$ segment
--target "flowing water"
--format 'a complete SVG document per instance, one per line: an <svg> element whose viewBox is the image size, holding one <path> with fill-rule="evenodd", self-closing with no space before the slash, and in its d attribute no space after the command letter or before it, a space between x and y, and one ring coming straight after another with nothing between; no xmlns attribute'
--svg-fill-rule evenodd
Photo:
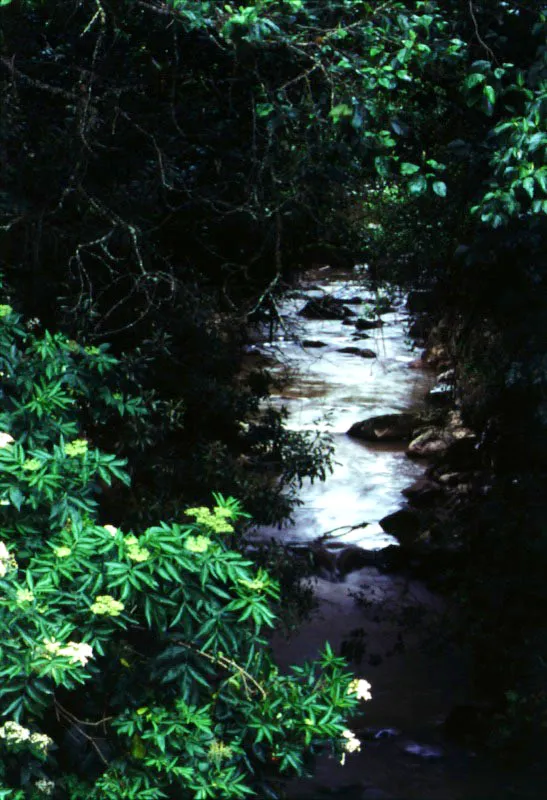
<svg viewBox="0 0 547 800"><path fill-rule="evenodd" d="M445 634L446 603L417 581L403 576L383 574L372 566L349 573L342 582L318 578L314 585L319 608L291 639L274 636L273 647L282 669L317 655L326 640L349 657L357 674L371 681L373 697L353 727L363 741L361 752L348 757L344 767L326 756L317 759L315 779L295 782L289 788L291 798L345 797L349 800L510 800L537 800L547 795L512 770L502 774L486 758L445 740L443 723L454 706L474 702L467 657ZM263 346L291 368L292 379L275 401L289 409L289 427L300 430L325 429L331 433L336 448L334 470L325 482L304 481L293 526L283 530L262 527L256 536L302 545L332 531L337 542L377 550L397 542L382 531L377 521L402 506L401 490L423 474L423 466L406 458L403 446L365 444L345 435L352 423L374 415L418 409L434 377L425 370L408 367L418 355L411 351L405 335L406 316L402 305L395 304L395 311L383 315L384 327L367 332L370 338L354 340L355 329L336 320L307 320L297 315L308 299L328 294L339 298L368 297L359 280L322 273L282 302L280 308L287 324L274 341ZM378 356L372 359L338 352L349 345L372 349ZM323 347L302 346L304 341L322 342ZM366 306L353 304L348 307L360 314Z"/></svg>
<svg viewBox="0 0 547 800"><path fill-rule="evenodd" d="M359 289L358 282L332 280L322 286L297 293L298 297L286 300L281 307L292 335L282 334L270 345L294 371L294 379L281 395L273 398L290 411L288 426L297 430L325 429L332 434L336 446L334 470L326 482L306 482L300 494L303 505L295 511L295 526L287 533L274 528L262 530L263 534L287 540L303 541L316 538L323 533L344 526L350 527L367 522L368 526L339 535L340 542L352 542L368 549L377 549L396 542L384 533L377 522L401 505L401 491L422 474L424 468L405 457L403 447L363 444L345 434L353 423L368 416L404 411L423 405L423 395L432 384L432 376L423 370L410 370L408 364L417 358L409 349L405 336L405 315L401 310L383 315L385 327L367 332L367 339L353 339L354 329L337 320L306 320L296 315L308 299L328 293L338 298L360 297L373 301L373 297ZM379 357L371 359L338 352L349 345L373 350ZM325 347L303 347L301 341L320 341ZM347 306L359 314L364 305ZM298 338L294 339L295 325Z"/></svg>

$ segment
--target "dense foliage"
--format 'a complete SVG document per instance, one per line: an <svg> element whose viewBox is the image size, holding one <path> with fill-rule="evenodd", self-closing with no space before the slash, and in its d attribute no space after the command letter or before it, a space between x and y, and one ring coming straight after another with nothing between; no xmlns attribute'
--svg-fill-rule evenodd
<svg viewBox="0 0 547 800"><path fill-rule="evenodd" d="M141 532L98 522L96 497L99 483L128 479L123 461L98 449L81 428L90 399L94 413L143 413L138 401L109 394L102 375L115 365L102 348L85 349L61 335L34 336L25 329L10 305L0 306L0 363L3 381L3 406L0 418L0 617L3 639L0 649L0 796L6 800L26 797L91 798L242 798L252 794L275 797L273 786L283 773L304 773L305 759L329 742L341 754L349 745L344 720L366 691L327 646L321 658L281 676L268 653L264 632L276 622L270 601L279 595L276 581L226 544L242 514L238 502L215 495L216 506L187 508L176 523L158 523Z"/></svg>

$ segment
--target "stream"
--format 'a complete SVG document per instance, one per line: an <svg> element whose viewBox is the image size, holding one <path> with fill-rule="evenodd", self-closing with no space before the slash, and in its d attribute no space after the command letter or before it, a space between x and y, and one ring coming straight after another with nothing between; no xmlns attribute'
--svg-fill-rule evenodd
<svg viewBox="0 0 547 800"><path fill-rule="evenodd" d="M290 639L276 633L272 644L281 669L316 656L326 641L348 657L356 675L371 681L373 699L367 703L352 728L362 741L361 752L348 756L344 766L326 755L317 759L314 779L292 781L287 790L290 798L343 798L350 800L533 800L546 796L528 779L509 770L505 773L487 756L446 740L444 723L453 708L481 701L473 695L468 658L446 634L446 602L418 580L367 566L337 577L320 573L313 584L318 608ZM263 527L256 532L257 539L274 539L297 546L309 545L328 532L334 532L328 540L332 550L353 544L372 552L398 543L379 526L379 520L403 506L402 490L423 475L424 464L407 458L402 445L368 444L346 436L351 424L374 415L419 409L436 376L414 363L418 354L410 348L405 331L407 317L402 300L381 317L385 324L358 339L354 326L339 320L306 319L297 315L309 299L329 294L337 298L373 301L358 277L324 269L309 276L298 291L289 293L279 306L286 325L273 341L258 346L291 368L291 381L273 401L289 409L288 426L298 430L322 429L330 431L335 445L334 469L325 482L304 480L293 526L283 529ZM371 349L378 357L369 359L339 351L348 346ZM359 314L366 308L354 302L346 307ZM306 342L320 343L324 346L302 346Z"/></svg>

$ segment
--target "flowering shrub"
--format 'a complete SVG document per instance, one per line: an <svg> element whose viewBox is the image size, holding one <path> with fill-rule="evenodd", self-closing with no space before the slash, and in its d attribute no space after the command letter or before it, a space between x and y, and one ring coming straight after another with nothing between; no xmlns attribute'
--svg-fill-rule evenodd
<svg viewBox="0 0 547 800"><path fill-rule="evenodd" d="M358 740L346 730L346 718L369 693L368 682L354 678L328 645L319 660L280 675L269 653L263 632L276 623L270 605L278 596L278 587L269 574L226 545L225 536L234 534L238 519L244 516L237 501L215 494L215 508L189 508L178 523L162 522L143 531L126 531L111 524L99 524L97 498L98 481L128 480L122 460L96 449L82 431L82 415L108 411L108 398L97 381L110 362L105 350L89 353L59 336L32 337L7 305L0 318L0 369L4 373L0 424L0 626L3 633L0 658L0 800L31 798L134 798L150 800L157 798L241 798L250 795L275 797L275 783L283 773L303 774L305 757L328 744L339 755L358 749ZM140 413L138 403L131 403L128 413Z"/></svg>

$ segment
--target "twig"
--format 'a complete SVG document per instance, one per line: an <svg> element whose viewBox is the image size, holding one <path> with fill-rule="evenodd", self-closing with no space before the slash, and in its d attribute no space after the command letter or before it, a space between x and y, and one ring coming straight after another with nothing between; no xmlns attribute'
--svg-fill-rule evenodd
<svg viewBox="0 0 547 800"><path fill-rule="evenodd" d="M245 684L247 680L255 686L261 694L264 699L268 696L263 687L258 683L254 677L234 661L222 655L213 655L205 651L197 649L183 641L177 639L177 644L182 646L199 655L213 663L218 665L225 669L231 669L236 671L243 678Z"/></svg>
<svg viewBox="0 0 547 800"><path fill-rule="evenodd" d="M469 0L469 10L472 21L474 26L475 32L477 39L480 44L485 50L488 55L492 60L492 61L497 62L496 56L493 51L486 43L481 36L477 20L473 3L473 0Z"/></svg>
<svg viewBox="0 0 547 800"><path fill-rule="evenodd" d="M317 537L316 541L321 542L330 537L337 531L343 531L335 535L338 537L342 536L354 530L368 526L370 523L366 521L353 525L340 526L333 529L324 533Z"/></svg>

